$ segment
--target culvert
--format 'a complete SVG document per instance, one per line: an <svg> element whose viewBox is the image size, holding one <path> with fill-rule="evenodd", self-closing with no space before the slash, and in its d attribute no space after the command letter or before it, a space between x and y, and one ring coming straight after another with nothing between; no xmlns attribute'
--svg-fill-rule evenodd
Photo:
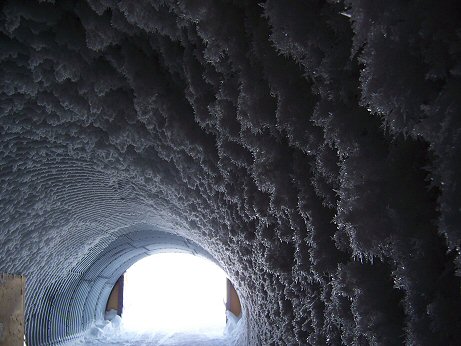
<svg viewBox="0 0 461 346"><path fill-rule="evenodd" d="M89 251L87 257L67 274L63 275L49 286L41 289L42 293L41 297L38 301L27 294L26 328L27 341L29 345L59 344L76 338L84 333L94 322L103 320L107 302L112 289L118 278L131 266L144 257L163 252L181 252L203 257L209 260L214 261L208 252L190 240L168 232L141 228L135 231L125 229L116 239L103 246L97 246ZM40 288L29 286L27 291L38 290Z"/></svg>
<svg viewBox="0 0 461 346"><path fill-rule="evenodd" d="M248 312L245 345L361 345L366 344L457 345L461 339L460 257L461 229L460 42L460 9L457 1L391 1L383 2L348 1L117 1L103 0L25 1L1 1L0 34L0 272L26 276L26 328L31 346L51 345L78 335L100 312L100 307L117 273L145 250L126 248L130 232L166 232L193 242L218 262L237 285Z"/></svg>

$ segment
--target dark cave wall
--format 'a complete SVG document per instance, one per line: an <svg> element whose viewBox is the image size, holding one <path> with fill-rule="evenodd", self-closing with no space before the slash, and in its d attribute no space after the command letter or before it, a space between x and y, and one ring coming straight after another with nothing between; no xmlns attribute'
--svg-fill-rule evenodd
<svg viewBox="0 0 461 346"><path fill-rule="evenodd" d="M461 45L460 5L455 1L265 1L90 1L4 1L0 17L0 166L0 249L0 271L27 275L37 300L55 283L69 276L89 254L103 253L105 246L133 225L146 224L172 231L199 244L225 267L243 299L248 316L249 345L309 344L456 345L460 339L461 159L460 103ZM36 302L30 297L27 304L31 310Z"/></svg>

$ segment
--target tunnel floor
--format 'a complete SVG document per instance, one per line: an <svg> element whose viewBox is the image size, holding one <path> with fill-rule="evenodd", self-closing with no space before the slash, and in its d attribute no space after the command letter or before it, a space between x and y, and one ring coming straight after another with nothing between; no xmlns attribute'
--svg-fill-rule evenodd
<svg viewBox="0 0 461 346"><path fill-rule="evenodd" d="M124 330L121 318L117 317L111 321L105 321L97 323L83 336L76 340L66 343L65 346L82 346L80 345L91 346L102 345L109 346L113 345L136 346L144 345L155 346L167 345L172 346L222 346L233 345L236 338L238 337L240 322L235 316L228 315L228 322L225 330L203 330L199 333L187 332L167 332L145 333L137 333Z"/></svg>
<svg viewBox="0 0 461 346"><path fill-rule="evenodd" d="M127 339L126 337L120 335L111 337L107 336L103 338L97 338L93 339L86 337L65 345L68 346L77 346L81 345L90 346L102 345L109 346L113 345L136 346L142 345L157 346L163 345L178 346L189 346L193 345L202 346L226 346L231 344L226 337L221 337L209 338L201 335L177 333L178 334L173 334L150 336L141 336L134 338Z"/></svg>

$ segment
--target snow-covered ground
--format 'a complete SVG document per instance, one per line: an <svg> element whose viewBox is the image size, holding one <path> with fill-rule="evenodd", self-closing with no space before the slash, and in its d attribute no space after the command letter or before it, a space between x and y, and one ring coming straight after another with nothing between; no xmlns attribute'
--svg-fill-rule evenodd
<svg viewBox="0 0 461 346"><path fill-rule="evenodd" d="M163 345L174 346L229 346L237 344L238 337L242 327L242 320L238 318L231 313L227 311L228 321L225 330L214 329L202 330L195 332L164 332L142 333L134 332L129 330L125 327L121 318L113 313L106 315L107 320L97 323L89 329L86 335L79 339L66 344L66 346L103 346L119 345L130 346L159 346Z"/></svg>

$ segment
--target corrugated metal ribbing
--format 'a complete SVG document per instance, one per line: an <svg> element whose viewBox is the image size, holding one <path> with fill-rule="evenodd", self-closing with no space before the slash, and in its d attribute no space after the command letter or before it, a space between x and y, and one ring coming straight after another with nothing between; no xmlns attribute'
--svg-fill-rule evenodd
<svg viewBox="0 0 461 346"><path fill-rule="evenodd" d="M65 278L61 281L56 283L54 286L53 298L52 315L52 319L50 318L50 328L49 332L51 337L55 336L62 337L66 335L66 326L69 320L69 316L68 311L70 300L67 294L63 294L63 292L68 292L73 289L78 281L78 277L74 274Z"/></svg>
<svg viewBox="0 0 461 346"><path fill-rule="evenodd" d="M105 253L96 261L93 264L84 275L84 279L90 281L96 279L104 269L108 262L120 256L122 256L127 252L135 250L136 249L123 247L120 245L118 245L117 248L109 250Z"/></svg>
<svg viewBox="0 0 461 346"><path fill-rule="evenodd" d="M129 267L142 258L155 252L172 251L179 251L202 255L209 258L209 254L196 244L179 236L170 233L150 230L137 230L130 233L120 235L117 239L109 241L104 240L104 244L97 244L87 255L84 259L66 273L59 273L58 279L51 283L40 282L32 287L34 291L26 296L26 337L29 346L58 345L79 336L97 320L103 318L107 300L116 281Z"/></svg>
<svg viewBox="0 0 461 346"><path fill-rule="evenodd" d="M87 271L89 267L93 264L104 250L111 244L116 240L113 238L108 238L110 239L105 239L100 243L94 246L88 254L73 268L72 267L72 271L80 273L83 273Z"/></svg>
<svg viewBox="0 0 461 346"><path fill-rule="evenodd" d="M128 268L135 263L144 257L145 257L145 254L141 254L130 258L127 262L124 263L122 267L118 268L112 275L112 277L116 278L115 280L110 282L111 283L107 286L111 288L107 290L102 290L97 304L98 308L97 311L105 312L104 311L107 305L107 301L114 285L118 278L124 273L126 269L124 270L119 269L122 268Z"/></svg>
<svg viewBox="0 0 461 346"><path fill-rule="evenodd" d="M105 277L112 278L116 270L120 268L120 264L124 266L128 263L132 263L131 259L139 257L139 256L144 257L146 256L146 250L136 249L135 250L131 250L130 252L123 254L122 254L116 258L111 259L106 265L101 272L100 275Z"/></svg>
<svg viewBox="0 0 461 346"><path fill-rule="evenodd" d="M28 297L30 298L40 297L40 300L35 300L34 309L29 309L30 316L27 320L26 327L26 334L29 340L33 340L34 343L28 342L32 345L39 344L46 344L49 340L66 334L65 329L66 323L69 319L68 314L68 305L70 301L67 292L72 291L78 280L79 275L74 273L68 273L70 274L56 281L45 288L43 292L39 295Z"/></svg>
<svg viewBox="0 0 461 346"><path fill-rule="evenodd" d="M81 317L80 318L81 322L80 323L80 330L85 330L93 321L94 313L91 309L87 309L88 305L85 305L88 299L88 297L91 293L93 282L94 281L88 281L82 280L81 285L85 287L85 293L82 297L75 306Z"/></svg>
<svg viewBox="0 0 461 346"><path fill-rule="evenodd" d="M68 316L66 335L71 335L75 334L82 330L83 325L84 327L83 320L82 311L83 307L81 303L85 301L85 298L88 294L90 287L90 283L86 282L80 282L75 286L76 288L69 297Z"/></svg>
<svg viewBox="0 0 461 346"><path fill-rule="evenodd" d="M96 313L94 309L101 291L103 288L107 280L106 278L99 278L92 280L90 289L87 296L83 307L83 311L86 312L84 316L83 323L85 325L89 325L94 322Z"/></svg>

